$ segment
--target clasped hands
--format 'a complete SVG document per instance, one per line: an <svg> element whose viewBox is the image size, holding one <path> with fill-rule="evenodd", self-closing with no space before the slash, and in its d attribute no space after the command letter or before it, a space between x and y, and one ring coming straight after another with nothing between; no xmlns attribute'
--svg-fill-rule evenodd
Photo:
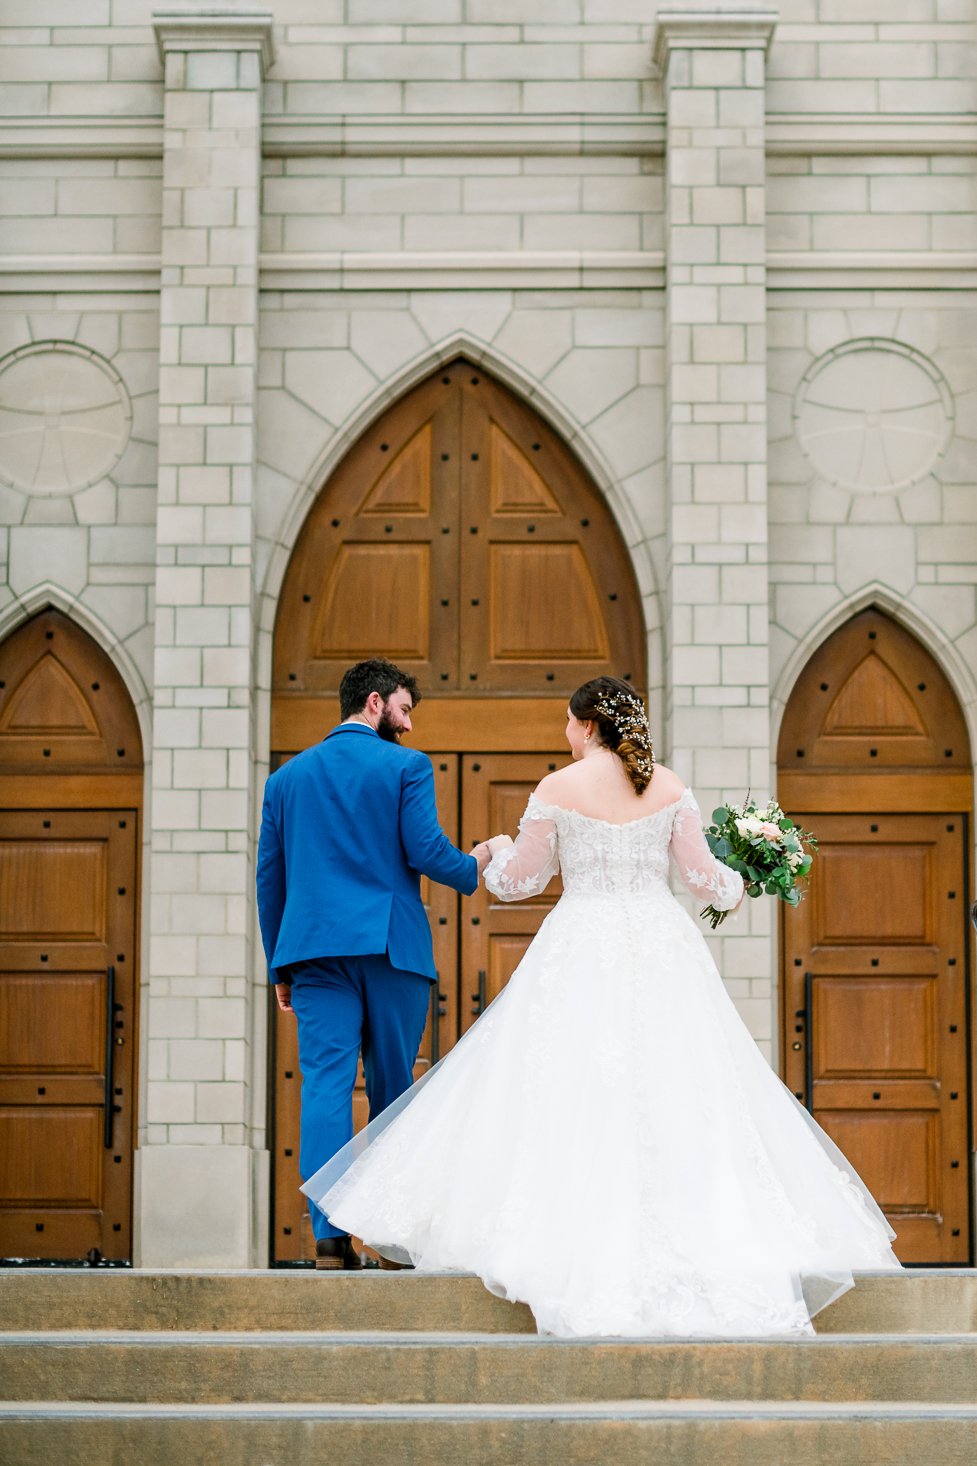
<svg viewBox="0 0 977 1466"><path fill-rule="evenodd" d="M470 852L477 861L479 876L483 874L486 867L495 854L513 844L512 838L504 834L499 834L476 844Z"/></svg>

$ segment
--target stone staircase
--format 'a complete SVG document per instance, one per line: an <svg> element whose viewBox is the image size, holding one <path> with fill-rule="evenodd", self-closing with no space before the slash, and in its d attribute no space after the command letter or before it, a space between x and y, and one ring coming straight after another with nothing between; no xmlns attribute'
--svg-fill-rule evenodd
<svg viewBox="0 0 977 1466"><path fill-rule="evenodd" d="M740 1466L972 1466L977 1459L977 1271L923 1271L871 1276L819 1317L819 1337L801 1341L592 1342L538 1339L528 1310L495 1299L474 1278L381 1273L343 1274L11 1270L0 1274L0 1455L3 1466L210 1466L312 1466L585 1466L692 1463Z"/></svg>

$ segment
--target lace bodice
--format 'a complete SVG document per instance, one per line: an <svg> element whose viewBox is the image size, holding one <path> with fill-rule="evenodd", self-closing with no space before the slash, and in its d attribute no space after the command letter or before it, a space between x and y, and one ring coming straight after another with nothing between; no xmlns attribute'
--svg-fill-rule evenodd
<svg viewBox="0 0 977 1466"><path fill-rule="evenodd" d="M627 895L666 891L670 852L686 885L694 895L720 909L730 909L738 902L744 888L741 876L714 858L704 838L700 810L689 788L677 800L644 817L619 825L560 806L545 804L532 793L520 823L519 834L514 844L498 852L485 871L485 887L501 900L520 900L539 894L560 869L566 894L602 894Z"/></svg>

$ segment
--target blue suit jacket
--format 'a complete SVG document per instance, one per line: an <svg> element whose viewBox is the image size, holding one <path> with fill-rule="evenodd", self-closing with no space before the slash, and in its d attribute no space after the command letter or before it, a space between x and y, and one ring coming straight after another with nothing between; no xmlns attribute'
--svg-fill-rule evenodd
<svg viewBox="0 0 977 1466"><path fill-rule="evenodd" d="M257 890L260 926L271 981L276 981L276 970L296 962L322 957L388 953L392 966L435 978L431 933L419 890L421 873L469 895L479 882L476 860L452 845L438 825L432 765L427 755L384 740L365 724L342 724L321 743L296 756L267 779L257 862Z"/></svg>

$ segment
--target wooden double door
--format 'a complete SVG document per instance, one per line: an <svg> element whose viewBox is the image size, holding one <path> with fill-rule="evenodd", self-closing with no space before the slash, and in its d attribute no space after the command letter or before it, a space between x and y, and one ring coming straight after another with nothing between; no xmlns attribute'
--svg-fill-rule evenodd
<svg viewBox="0 0 977 1466"><path fill-rule="evenodd" d="M783 914L781 1047L784 1078L862 1175L898 1235L894 1250L905 1264L967 1264L973 1256L971 1202L969 848L973 793L968 734L956 696L932 655L904 628L872 608L853 618L818 650L799 681L785 715L779 753L781 803L821 840L809 892L799 909Z"/></svg>
<svg viewBox="0 0 977 1466"><path fill-rule="evenodd" d="M134 708L114 664L81 628L53 609L27 621L0 646L0 1260L125 1263L131 1259L138 962L137 928L142 751Z"/></svg>
<svg viewBox="0 0 977 1466"><path fill-rule="evenodd" d="M646 629L632 560L604 496L555 429L480 365L459 356L410 389L363 433L323 487L297 539L281 589L274 633L270 742L273 764L322 738L339 719L336 694L344 669L364 658L384 654L417 678L424 695L414 719L413 745L446 752L432 754L442 826L463 849L498 829L514 833L529 791L549 767L567 759L563 734L568 695L588 678L609 673L646 686ZM503 986L555 896L496 908L481 891L470 899L425 886L439 975L417 1071L447 1051ZM311 1240L298 1189L298 1123L301 1083L292 1026L273 1015L274 1054L272 1260L293 1263L312 1255ZM359 1121L366 1109L362 1093L356 1102Z"/></svg>
<svg viewBox="0 0 977 1466"><path fill-rule="evenodd" d="M515 903L498 903L481 884L470 898L424 879L421 891L431 926L438 982L432 985L430 1010L415 1069L415 1079L451 1048L506 985L543 919L562 891L558 876L541 896ZM432 754L441 827L462 848L467 849L484 837L501 832L515 834L528 797L540 777L569 761L567 753L557 754ZM273 1261L282 1265L313 1258L314 1245L298 1169L301 1078L298 1066L295 1019L273 1010L275 1048ZM357 1130L368 1121L368 1109L361 1068L354 1097L354 1123Z"/></svg>
<svg viewBox="0 0 977 1466"><path fill-rule="evenodd" d="M785 1077L869 1186L897 1233L897 1253L903 1262L966 1264L970 1259L967 1029L966 818L927 813L802 815L803 822L816 824L821 842L816 883L809 897L785 924Z"/></svg>
<svg viewBox="0 0 977 1466"><path fill-rule="evenodd" d="M0 1196L0 1256L7 1258L126 1260L130 1257L135 917L137 816L135 810L5 810L0 818Z"/></svg>

